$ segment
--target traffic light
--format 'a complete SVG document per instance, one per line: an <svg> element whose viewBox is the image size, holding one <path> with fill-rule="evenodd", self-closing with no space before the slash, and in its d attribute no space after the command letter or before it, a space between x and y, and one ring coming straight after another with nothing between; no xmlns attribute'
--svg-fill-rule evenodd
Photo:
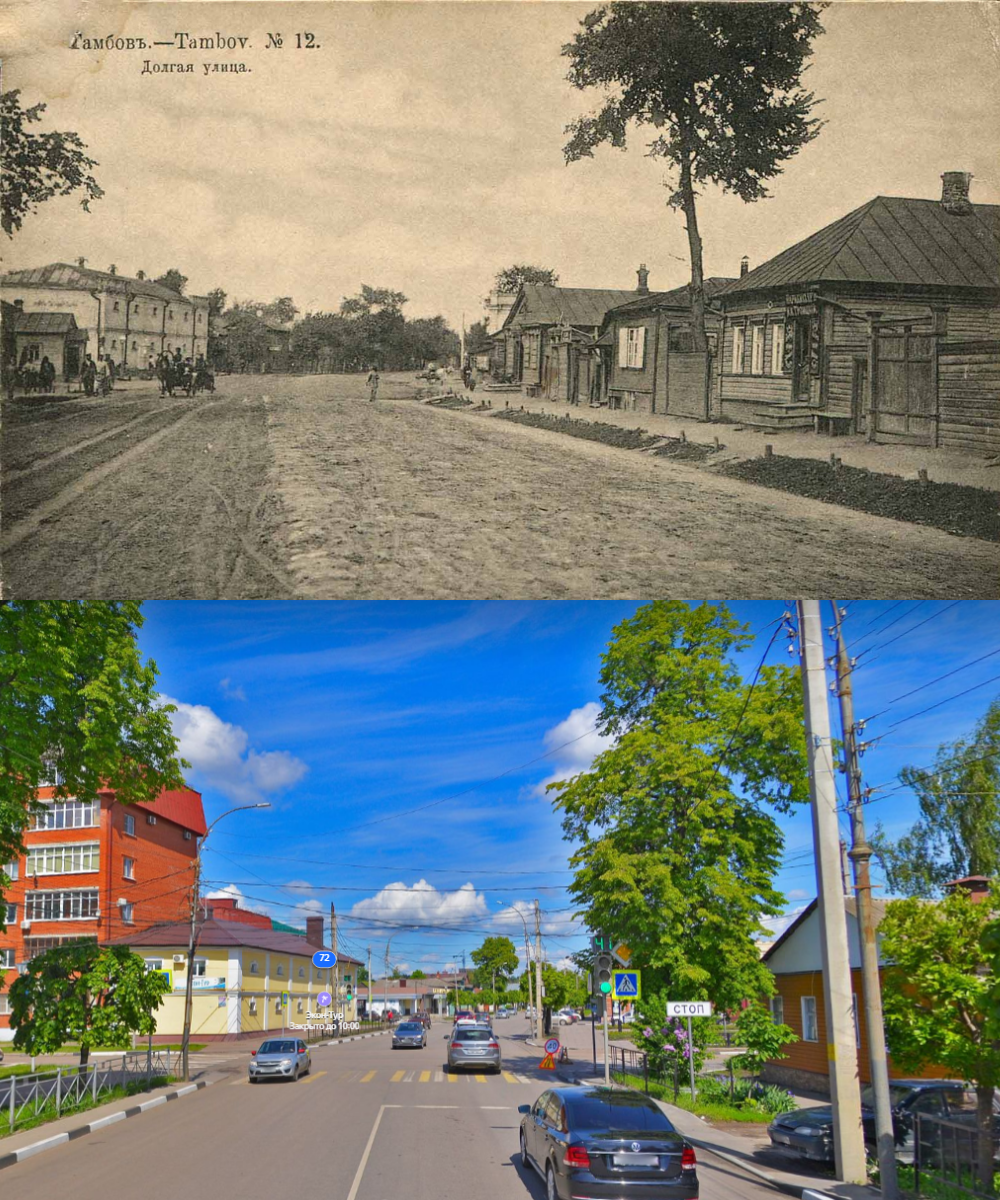
<svg viewBox="0 0 1000 1200"><path fill-rule="evenodd" d="M352 999L353 993L353 986L352 982L350 978L346 979L346 997L349 1003Z"/></svg>
<svg viewBox="0 0 1000 1200"><path fill-rule="evenodd" d="M595 971L598 992L602 995L609 995L612 990L612 973L614 958L610 953L601 953L596 956Z"/></svg>

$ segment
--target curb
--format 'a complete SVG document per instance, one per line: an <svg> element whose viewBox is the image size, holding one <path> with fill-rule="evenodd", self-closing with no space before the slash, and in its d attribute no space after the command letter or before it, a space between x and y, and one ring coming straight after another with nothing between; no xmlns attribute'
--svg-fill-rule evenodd
<svg viewBox="0 0 1000 1200"><path fill-rule="evenodd" d="M317 1046L332 1046L373 1037L383 1036L389 1031L385 1030L378 1031L355 1035L350 1036L345 1038L335 1039L325 1043L317 1043Z"/></svg>
<svg viewBox="0 0 1000 1200"><path fill-rule="evenodd" d="M143 1103L98 1119L78 1128L46 1138L15 1151L0 1156L0 1169L8 1167L55 1147L75 1140L86 1135L100 1130L125 1119L139 1115L146 1111L206 1087L215 1080L204 1080L183 1087L174 1092L156 1097Z"/></svg>

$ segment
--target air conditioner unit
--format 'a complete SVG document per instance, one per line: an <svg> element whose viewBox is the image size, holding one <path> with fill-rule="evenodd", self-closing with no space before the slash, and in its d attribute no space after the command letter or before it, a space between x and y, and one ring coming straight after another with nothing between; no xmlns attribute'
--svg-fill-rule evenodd
<svg viewBox="0 0 1000 1200"><path fill-rule="evenodd" d="M146 818L147 824L152 825L157 825L157 817L152 814L147 814Z"/></svg>
<svg viewBox="0 0 1000 1200"><path fill-rule="evenodd" d="M191 830L184 830L183 836L185 840L192 840L193 836Z"/></svg>
<svg viewBox="0 0 1000 1200"><path fill-rule="evenodd" d="M116 903L119 908L125 907L129 902L124 898L119 898Z"/></svg>
<svg viewBox="0 0 1000 1200"><path fill-rule="evenodd" d="M20 927L23 932L29 931L31 927L31 920L26 920L21 922Z"/></svg>
<svg viewBox="0 0 1000 1200"><path fill-rule="evenodd" d="M186 955L182 954L174 954L172 961L175 963L182 963L186 962Z"/></svg>

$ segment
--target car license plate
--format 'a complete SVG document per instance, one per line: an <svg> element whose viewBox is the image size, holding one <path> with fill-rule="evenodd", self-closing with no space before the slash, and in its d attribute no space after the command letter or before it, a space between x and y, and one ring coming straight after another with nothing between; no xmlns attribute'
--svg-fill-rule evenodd
<svg viewBox="0 0 1000 1200"><path fill-rule="evenodd" d="M777 1133L773 1133L771 1136L773 1141L782 1145L790 1145L791 1143L789 1136Z"/></svg>
<svg viewBox="0 0 1000 1200"><path fill-rule="evenodd" d="M630 1153L613 1154L613 1165L619 1167L655 1167L659 1165L659 1156L655 1154Z"/></svg>

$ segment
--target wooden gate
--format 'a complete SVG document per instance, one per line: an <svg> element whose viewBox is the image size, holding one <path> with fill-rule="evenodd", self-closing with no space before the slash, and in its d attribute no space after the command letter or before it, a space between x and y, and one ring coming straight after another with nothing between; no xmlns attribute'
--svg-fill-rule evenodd
<svg viewBox="0 0 1000 1200"><path fill-rule="evenodd" d="M667 411L670 415L686 416L699 420L708 420L709 355L703 352L692 351L684 353L669 353Z"/></svg>
<svg viewBox="0 0 1000 1200"><path fill-rule="evenodd" d="M917 333L904 328L879 328L875 338L874 354L875 364L872 401L875 441L933 446L937 444L938 405L935 336L925 332Z"/></svg>

